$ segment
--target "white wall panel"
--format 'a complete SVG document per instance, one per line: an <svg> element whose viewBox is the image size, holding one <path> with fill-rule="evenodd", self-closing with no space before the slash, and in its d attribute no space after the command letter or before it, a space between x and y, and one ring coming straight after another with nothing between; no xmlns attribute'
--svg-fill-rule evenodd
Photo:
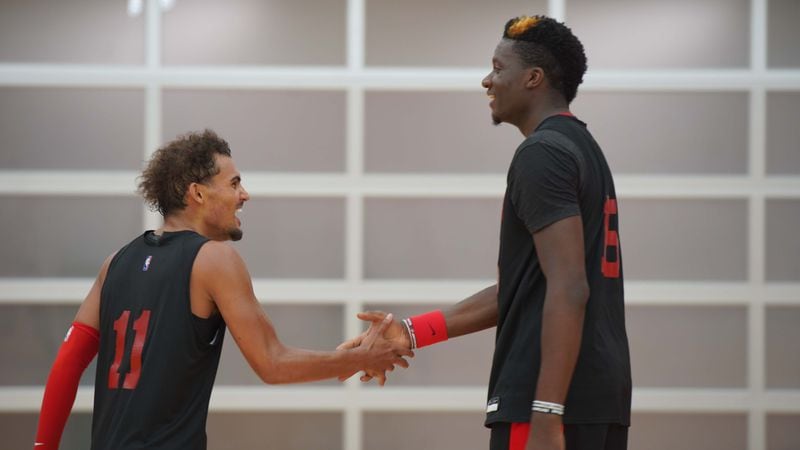
<svg viewBox="0 0 800 450"><path fill-rule="evenodd" d="M748 97L746 92L581 92L573 103L573 112L588 124L589 129L603 149L611 168L615 173L658 174L745 174L748 168Z"/></svg>
<svg viewBox="0 0 800 450"><path fill-rule="evenodd" d="M265 91L243 90L186 90L170 89L163 92L163 141L168 141L187 131L207 127L212 129L229 142L237 167L246 172L260 171L273 172L343 172L345 165L346 96L343 91L317 91L275 90Z"/></svg>
<svg viewBox="0 0 800 450"><path fill-rule="evenodd" d="M800 31L797 26L800 21L800 3L795 0L768 0L768 23L767 27L768 33L768 66L776 68L800 68L800 46L794 45L787 45L787 43L797 43L800 39Z"/></svg>
<svg viewBox="0 0 800 450"><path fill-rule="evenodd" d="M800 339L800 307L776 307L767 308L766 315L766 381L768 389L800 389L800 351L798 351L798 343Z"/></svg>
<svg viewBox="0 0 800 450"><path fill-rule="evenodd" d="M364 211L365 218L364 235L364 278L459 279L479 278L484 279L495 277L499 234L500 201L492 199L366 199Z"/></svg>
<svg viewBox="0 0 800 450"><path fill-rule="evenodd" d="M768 173L778 175L800 175L800 129L797 125L800 117L800 93L789 91L772 91L767 94L766 101L767 112L766 123L767 130L766 143L766 166Z"/></svg>
<svg viewBox="0 0 800 450"><path fill-rule="evenodd" d="M767 438L767 450L792 450L800 448L800 415L793 415L787 414L781 415L775 414L767 416L767 427L768 433Z"/></svg>
<svg viewBox="0 0 800 450"><path fill-rule="evenodd" d="M34 63L75 63L140 64L144 62L144 17L129 17L123 2L111 2L104 0L75 0L54 2L38 0L3 0L0 19L0 61L11 63L29 62Z"/></svg>
<svg viewBox="0 0 800 450"><path fill-rule="evenodd" d="M679 69L744 68L748 66L750 33L749 24L750 2L746 0L680 0L668 2L652 0L567 0L566 20L585 46L590 69Z"/></svg>
<svg viewBox="0 0 800 450"><path fill-rule="evenodd" d="M143 89L0 87L0 168L8 170L139 170L143 162L144 94Z"/></svg>
<svg viewBox="0 0 800 450"><path fill-rule="evenodd" d="M644 387L743 388L747 383L747 310L742 307L693 306L628 306L626 310L626 321L631 353L633 378L636 386Z"/></svg>
<svg viewBox="0 0 800 450"><path fill-rule="evenodd" d="M27 196L0 196L0 229L14 238L7 239L4 249L4 257L0 259L0 277L95 277L101 265L106 258L142 232L141 226L143 214L141 200L131 197L48 197L31 195Z"/></svg>
<svg viewBox="0 0 800 450"><path fill-rule="evenodd" d="M345 61L346 35L346 0L231 0L223 2L212 0L184 1L163 16L163 51L164 63L170 65L343 65Z"/></svg>
<svg viewBox="0 0 800 450"><path fill-rule="evenodd" d="M334 198L255 198L246 203L240 216L245 237L235 245L248 265L252 276L258 278L342 278L344 274L344 239L345 215L343 199Z"/></svg>
<svg viewBox="0 0 800 450"><path fill-rule="evenodd" d="M800 199L796 200L769 200L766 205L766 277L767 281L790 282L800 282L800 261L798 257L800 253L800 241L797 234L800 229Z"/></svg>
<svg viewBox="0 0 800 450"><path fill-rule="evenodd" d="M494 48L502 36L503 26L508 19L520 14L544 14L548 8L545 0L505 0L501 2L482 0L408 0L400 2L392 0L365 0L366 7L365 42L367 66L419 66L484 67L489 71ZM496 26L481 26L490 23Z"/></svg>
<svg viewBox="0 0 800 450"><path fill-rule="evenodd" d="M517 147L522 139L522 135L515 127L505 124L497 127L492 124L488 97L480 92L374 92L366 92L364 129L366 171L372 173L488 173L504 174Z"/></svg>
<svg viewBox="0 0 800 450"><path fill-rule="evenodd" d="M711 280L725 281L746 279L748 257L747 204L740 200L669 200L623 199L620 203L620 232L625 277L629 280L690 280L694 281Z"/></svg>

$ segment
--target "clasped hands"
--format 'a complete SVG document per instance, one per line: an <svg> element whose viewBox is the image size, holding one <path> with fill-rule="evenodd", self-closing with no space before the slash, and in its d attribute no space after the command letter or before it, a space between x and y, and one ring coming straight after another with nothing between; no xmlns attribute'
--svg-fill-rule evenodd
<svg viewBox="0 0 800 450"><path fill-rule="evenodd" d="M367 311L356 314L359 319L370 323L369 328L359 336L345 341L338 346L336 350L346 350L364 347L389 349L394 352L395 358L389 366L381 366L377 367L373 364L366 365L359 380L366 382L376 378L380 386L384 385L387 379L386 371L393 371L396 365L405 368L409 368L409 363L403 356L413 358L414 354L411 350L411 341L403 325L399 322L394 320L392 315L381 311ZM338 377L340 381L344 381L354 375L356 372Z"/></svg>

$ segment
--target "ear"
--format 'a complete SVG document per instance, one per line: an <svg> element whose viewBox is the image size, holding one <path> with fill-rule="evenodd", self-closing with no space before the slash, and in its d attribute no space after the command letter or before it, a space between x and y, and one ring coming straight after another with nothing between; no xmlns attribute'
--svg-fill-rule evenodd
<svg viewBox="0 0 800 450"><path fill-rule="evenodd" d="M543 84L545 80L545 75L542 69L538 67L534 67L528 70L528 74L525 86L530 89L536 88Z"/></svg>
<svg viewBox="0 0 800 450"><path fill-rule="evenodd" d="M188 186L186 194L186 198L187 204L191 203L202 204L204 203L205 197L204 186L199 183L193 182Z"/></svg>

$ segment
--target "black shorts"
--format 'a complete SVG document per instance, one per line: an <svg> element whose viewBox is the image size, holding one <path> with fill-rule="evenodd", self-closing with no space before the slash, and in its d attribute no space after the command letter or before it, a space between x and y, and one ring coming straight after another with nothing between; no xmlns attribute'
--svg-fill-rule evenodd
<svg viewBox="0 0 800 450"><path fill-rule="evenodd" d="M628 430L627 426L616 424L577 424L577 425L564 425L564 433L566 444L566 450L627 450ZM505 423L501 422L492 424L491 429L490 450L524 450L527 443L530 427L530 423Z"/></svg>

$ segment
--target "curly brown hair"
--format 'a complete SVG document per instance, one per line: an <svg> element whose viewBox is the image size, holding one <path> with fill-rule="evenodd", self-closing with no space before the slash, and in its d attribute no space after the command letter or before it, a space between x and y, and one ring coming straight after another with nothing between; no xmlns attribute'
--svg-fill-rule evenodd
<svg viewBox="0 0 800 450"><path fill-rule="evenodd" d="M215 159L216 154L230 157L231 153L228 143L211 130L206 129L202 132L191 132L180 136L155 152L139 178L138 190L152 210L157 211L164 217L173 212L187 207L184 199L186 191L191 183L204 183L219 172Z"/></svg>

